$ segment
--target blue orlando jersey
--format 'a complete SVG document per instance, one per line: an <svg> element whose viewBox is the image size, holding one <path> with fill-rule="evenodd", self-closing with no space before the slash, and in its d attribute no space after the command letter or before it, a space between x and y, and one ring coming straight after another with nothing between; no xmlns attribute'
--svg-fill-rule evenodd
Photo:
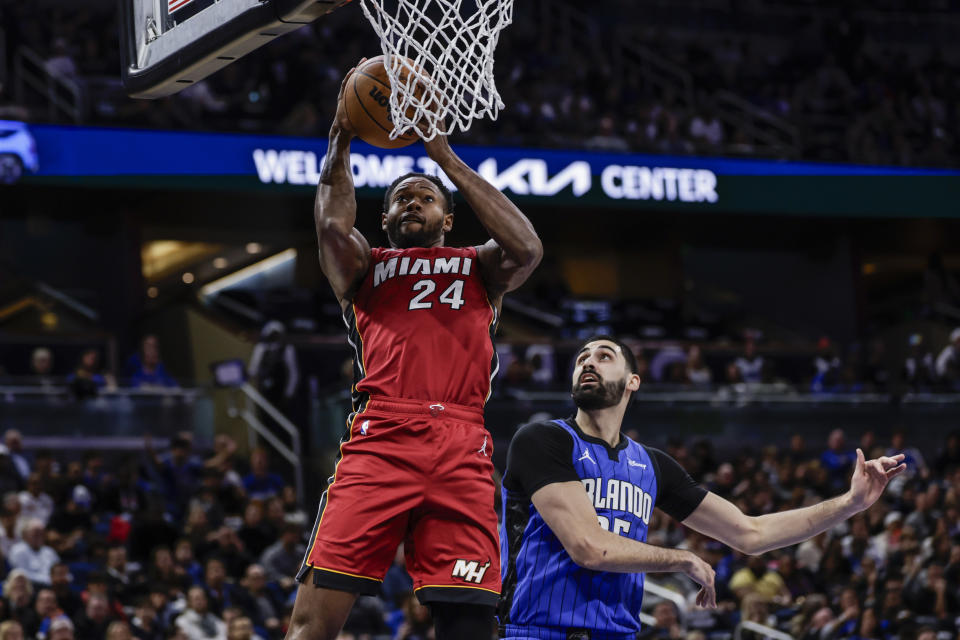
<svg viewBox="0 0 960 640"><path fill-rule="evenodd" d="M575 564L529 499L539 489L551 483L577 481L581 482L597 513L600 526L616 534L645 543L654 505L681 522L699 505L706 493L671 457L659 450L645 447L622 434L616 448L602 440L585 434L573 419L530 424L521 428L511 442L503 482L503 515L501 525L501 562L503 585L499 612L501 637L567 640L581 630L593 640L620 640L635 637L640 628L638 617L642 601L644 574L592 571Z"/></svg>

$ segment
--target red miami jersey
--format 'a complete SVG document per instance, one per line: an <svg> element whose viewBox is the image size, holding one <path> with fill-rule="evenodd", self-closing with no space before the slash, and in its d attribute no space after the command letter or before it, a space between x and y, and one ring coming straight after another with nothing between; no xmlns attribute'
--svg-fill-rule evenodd
<svg viewBox="0 0 960 640"><path fill-rule="evenodd" d="M369 268L350 306L344 312L350 342L354 349L354 408L359 411L365 395L451 403L481 409L490 395L492 378L496 375L498 364L493 338L499 314L490 301L480 273L476 247L405 248L372 248Z"/></svg>

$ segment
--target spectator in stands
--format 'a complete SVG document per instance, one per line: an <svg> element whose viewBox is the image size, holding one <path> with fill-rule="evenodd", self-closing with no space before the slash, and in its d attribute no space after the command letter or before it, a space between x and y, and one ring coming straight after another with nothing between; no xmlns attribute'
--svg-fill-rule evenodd
<svg viewBox="0 0 960 640"><path fill-rule="evenodd" d="M66 560L72 560L79 551L90 532L94 523L91 511L93 503L91 494L84 485L76 484L70 492L66 503L62 508L56 509L48 524L48 529L55 534L56 542L52 544L57 552Z"/></svg>
<svg viewBox="0 0 960 640"><path fill-rule="evenodd" d="M796 558L790 552L784 552L779 555L777 562L777 572L790 594L789 599L794 601L815 591L815 585L810 573L806 568L798 567Z"/></svg>
<svg viewBox="0 0 960 640"><path fill-rule="evenodd" d="M948 581L945 575L944 566L937 562L931 562L921 571L919 576L908 584L903 597L913 613L918 616L929 616L937 618L941 622L952 621L960 611L960 585L955 581Z"/></svg>
<svg viewBox="0 0 960 640"><path fill-rule="evenodd" d="M242 489L243 485L241 476L235 469L235 454L238 448L236 441L231 437L225 434L218 434L214 439L214 451L212 456L204 461L204 466L218 469L222 474L222 482L225 487L234 487Z"/></svg>
<svg viewBox="0 0 960 640"><path fill-rule="evenodd" d="M256 626L264 628L271 634L275 634L280 630L282 609L282 595L275 593L268 588L266 574L263 568L257 564L251 564L246 570L244 577L241 582L242 594L237 600L246 602L244 609L251 617Z"/></svg>
<svg viewBox="0 0 960 640"><path fill-rule="evenodd" d="M269 454L264 448L257 448L251 453L250 462L251 472L242 478L247 494L252 499L264 500L280 495L285 484L282 478L278 475L269 471Z"/></svg>
<svg viewBox="0 0 960 640"><path fill-rule="evenodd" d="M909 336L908 341L909 352L903 363L902 374L906 384L912 391L931 391L935 386L937 377L935 372L934 355L924 347L922 334L914 333Z"/></svg>
<svg viewBox="0 0 960 640"><path fill-rule="evenodd" d="M818 393L833 393L843 390L841 376L842 363L831 340L824 336L819 339L817 346L817 352L813 362L813 377L811 383L811 391Z"/></svg>
<svg viewBox="0 0 960 640"><path fill-rule="evenodd" d="M752 335L748 335L745 340L744 351L733 363L739 372L741 381L749 383L756 383L761 382L764 358L757 353L756 340Z"/></svg>
<svg viewBox="0 0 960 640"><path fill-rule="evenodd" d="M381 589L387 608L392 611L398 611L403 605L403 601L413 589L412 579L405 567L405 559L404 546L402 542L397 549L392 563L387 571L382 584Z"/></svg>
<svg viewBox="0 0 960 640"><path fill-rule="evenodd" d="M302 532L298 524L291 523L284 526L279 540L265 550L260 559L259 564L263 566L269 580L279 582L284 589L292 587L294 583L294 578L299 570L306 549L301 540Z"/></svg>
<svg viewBox="0 0 960 640"><path fill-rule="evenodd" d="M261 555L265 549L273 543L276 537L274 531L264 522L264 507L261 500L251 500L247 505L244 511L243 525L238 531L238 535L243 542L248 552L257 557Z"/></svg>
<svg viewBox="0 0 960 640"><path fill-rule="evenodd" d="M24 450L23 447L22 436L19 430L13 429L8 429L4 434L4 444L7 448L12 462L17 471L24 480L26 480L31 470L30 464L23 454Z"/></svg>
<svg viewBox="0 0 960 640"><path fill-rule="evenodd" d="M710 369L706 365L703 360L701 348L697 345L691 345L688 349L686 365L686 377L690 384L697 386L709 386L712 381L712 374Z"/></svg>
<svg viewBox="0 0 960 640"><path fill-rule="evenodd" d="M178 386L177 382L168 374L160 357L159 342L156 336L151 334L144 337L141 344L141 351L130 358L127 364L127 374L131 387L150 389L174 388Z"/></svg>
<svg viewBox="0 0 960 640"><path fill-rule="evenodd" d="M96 396L102 390L116 387L111 375L100 373L99 350L91 348L83 351L75 370L67 376L66 381L74 395L80 399Z"/></svg>
<svg viewBox="0 0 960 640"><path fill-rule="evenodd" d="M25 637L23 629L20 623L14 620L6 620L0 624L0 640L24 640Z"/></svg>
<svg viewBox="0 0 960 640"><path fill-rule="evenodd" d="M433 637L431 631L433 624L430 609L419 602L414 594L410 592L405 599L403 609L405 613L403 622L395 635L395 640L427 640Z"/></svg>
<svg viewBox="0 0 960 640"><path fill-rule="evenodd" d="M293 399L299 380L299 369L295 350L292 344L286 341L285 328L281 322L273 320L265 324L261 331L260 339L254 347L248 368L252 384L260 391L270 403L286 412L289 402Z"/></svg>
<svg viewBox="0 0 960 640"><path fill-rule="evenodd" d="M839 491L848 481L857 455L847 447L844 430L835 428L828 436L827 449L820 457L821 466L827 471L831 488Z"/></svg>
<svg viewBox="0 0 960 640"><path fill-rule="evenodd" d="M46 60L45 67L46 71L52 75L72 79L77 76L77 65L70 54L67 40L62 37L58 37L53 42L51 48L53 55Z"/></svg>
<svg viewBox="0 0 960 640"><path fill-rule="evenodd" d="M934 463L934 471L938 477L946 477L955 470L960 469L960 430L955 430L947 435L942 448L938 453L937 457Z"/></svg>
<svg viewBox="0 0 960 640"><path fill-rule="evenodd" d="M81 638L101 638L105 636L107 629L114 618L110 609L109 599L106 595L98 593L91 593L87 599L83 613L76 622L76 633Z"/></svg>
<svg viewBox="0 0 960 640"><path fill-rule="evenodd" d="M913 613L906 607L903 597L903 580L895 574L885 578L879 597L880 604L877 610L879 621L879 625L887 637L900 634L902 630L909 629L913 624Z"/></svg>
<svg viewBox="0 0 960 640"><path fill-rule="evenodd" d="M4 445L0 444L0 494L15 492L19 492L23 487L23 480L13 463L13 461L10 457L10 450Z"/></svg>
<svg viewBox="0 0 960 640"><path fill-rule="evenodd" d="M913 494L913 503L909 506L913 509L904 523L913 529L921 540L926 540L934 535L939 519L935 496L928 491L918 490Z"/></svg>
<svg viewBox="0 0 960 640"><path fill-rule="evenodd" d="M226 640L263 640L260 636L255 634L253 623L249 617L243 616L239 616L229 621L227 632Z"/></svg>
<svg viewBox="0 0 960 640"><path fill-rule="evenodd" d="M54 503L52 498L42 491L42 483L39 473L31 473L27 479L26 489L19 494L22 517L39 520L45 527L54 511Z"/></svg>
<svg viewBox="0 0 960 640"><path fill-rule="evenodd" d="M57 618L51 622L48 635L46 640L75 640L75 627L72 621L66 616ZM81 640L93 636L80 636Z"/></svg>
<svg viewBox="0 0 960 640"><path fill-rule="evenodd" d="M116 544L108 548L105 569L110 592L114 598L122 602L132 601L133 596L143 593L146 588L146 584L143 574L135 569L127 560L127 548L121 544Z"/></svg>
<svg viewBox="0 0 960 640"><path fill-rule="evenodd" d="M295 488L290 485L286 485L281 494L281 500L283 507L284 514L283 523L294 522L302 523L305 527L308 523L308 518L307 514L300 506ZM279 529L275 533L279 536Z"/></svg>
<svg viewBox="0 0 960 640"><path fill-rule="evenodd" d="M34 583L42 585L49 585L51 568L59 561L59 556L52 548L44 544L45 526L40 520L33 519L26 522L23 529L23 540L13 545L8 560L11 567L23 570L29 579Z"/></svg>
<svg viewBox="0 0 960 640"><path fill-rule="evenodd" d="M952 330L949 337L949 342L938 355L935 362L935 373L939 382L944 388L954 390L960 378L960 344L960 327Z"/></svg>
<svg viewBox="0 0 960 640"><path fill-rule="evenodd" d="M659 639L679 640L685 637L684 628L681 626L676 606L672 601L664 600L657 603L654 607L652 613L655 620L654 624L647 626L638 636L639 640Z"/></svg>
<svg viewBox="0 0 960 640"><path fill-rule="evenodd" d="M209 524L214 528L218 527L224 522L226 506L221 498L221 483L222 475L217 469L205 467L201 471L201 484L196 488L196 493L190 500L188 504L188 512L196 508L202 509L206 514Z"/></svg>
<svg viewBox="0 0 960 640"><path fill-rule="evenodd" d="M238 600L239 587L228 581L227 569L224 561L214 556L207 559L205 563L204 581L203 585L207 598L208 607L211 612L221 616L226 608L237 605L243 600Z"/></svg>
<svg viewBox="0 0 960 640"><path fill-rule="evenodd" d="M57 384L57 381L53 374L53 366L54 364L53 355L50 349L45 347L36 347L31 354L31 382L46 388L50 388Z"/></svg>
<svg viewBox="0 0 960 640"><path fill-rule="evenodd" d="M178 574L181 570L194 584L201 583L203 575L203 567L195 560L195 553L191 541L187 538L182 538L177 540L174 548L174 558Z"/></svg>
<svg viewBox="0 0 960 640"><path fill-rule="evenodd" d="M35 621L35 626L24 625L28 636L36 636L45 637L51 624L55 619L64 615L64 611L60 607L54 592L51 589L45 588L38 591L34 605Z"/></svg>
<svg viewBox="0 0 960 640"><path fill-rule="evenodd" d="M734 573L728 584L728 588L741 601L747 594L756 593L769 600L776 600L780 602L789 602L791 598L789 590L780 574L767 567L765 555L748 557L746 566Z"/></svg>
<svg viewBox="0 0 960 640"><path fill-rule="evenodd" d="M145 439L145 449L148 463L152 463L151 470L157 477L160 487L167 499L167 509L176 516L183 514L190 499L199 483L203 467L201 460L192 454L192 439L186 434L179 434L171 440L169 451L159 455L153 450L152 439L148 435Z"/></svg>
<svg viewBox="0 0 960 640"><path fill-rule="evenodd" d="M83 604L80 598L72 588L73 577L69 569L68 565L62 562L58 562L51 567L50 576L50 586L56 598L58 606L66 615L72 619L82 610Z"/></svg>
<svg viewBox="0 0 960 640"><path fill-rule="evenodd" d="M187 596L187 608L176 620L176 627L185 633L189 640L207 640L213 638L223 639L226 635L226 626L223 620L209 612L207 595L202 587L194 586L189 589Z"/></svg>
<svg viewBox="0 0 960 640"><path fill-rule="evenodd" d="M701 108L691 120L689 126L689 134L698 151L704 153L718 153L725 138L723 126L715 114Z"/></svg>
<svg viewBox="0 0 960 640"><path fill-rule="evenodd" d="M4 557L8 557L14 544L22 540L22 525L24 521L20 519L21 506L18 494L12 492L4 493L0 507L0 553Z"/></svg>
<svg viewBox="0 0 960 640"><path fill-rule="evenodd" d="M111 623L108 627L106 633L105 640L133 640L134 637L130 625L126 622L117 620Z"/></svg>
<svg viewBox="0 0 960 640"><path fill-rule="evenodd" d="M150 566L147 573L147 581L151 586L164 588L166 592L173 594L185 594L187 589L193 582L183 567L174 563L173 554L168 546L157 546L152 549Z"/></svg>
<svg viewBox="0 0 960 640"><path fill-rule="evenodd" d="M133 634L138 640L162 640L165 636L158 620L157 612L152 603L149 596L142 596L137 602L135 607L133 616L130 620Z"/></svg>
<svg viewBox="0 0 960 640"><path fill-rule="evenodd" d="M4 607L8 616L19 621L27 616L33 599L34 587L26 572L21 569L14 568L8 574L3 584Z"/></svg>

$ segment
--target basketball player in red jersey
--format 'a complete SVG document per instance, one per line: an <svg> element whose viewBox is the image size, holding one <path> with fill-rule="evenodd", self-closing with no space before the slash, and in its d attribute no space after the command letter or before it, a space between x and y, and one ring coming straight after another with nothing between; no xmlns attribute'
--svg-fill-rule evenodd
<svg viewBox="0 0 960 640"><path fill-rule="evenodd" d="M373 249L354 226L357 211L348 150L353 133L341 102L331 129L327 156L318 187L315 211L321 266L341 304L351 345L355 348L353 408L335 472L323 497L298 579L300 583L287 638L335 639L359 593L375 595L401 541L417 597L432 608L437 640L490 640L500 587L499 550L491 464L492 442L483 424L483 410L497 366L492 340L504 294L522 284L540 261L543 247L528 219L505 196L466 165L454 153L443 135L424 143L427 153L451 179L493 239L480 247L446 248L445 235L453 226L453 197L439 179L421 174L402 176L387 189L381 223L391 246Z"/></svg>

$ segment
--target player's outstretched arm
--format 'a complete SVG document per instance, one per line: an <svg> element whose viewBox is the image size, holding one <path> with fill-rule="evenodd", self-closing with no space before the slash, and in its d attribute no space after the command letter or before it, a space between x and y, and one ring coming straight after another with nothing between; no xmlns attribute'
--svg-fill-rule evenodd
<svg viewBox="0 0 960 640"><path fill-rule="evenodd" d="M549 483L533 493L531 500L538 512L563 545L565 550L574 562L586 569L626 573L647 572L683 572L701 586L696 601L699 606L716 607L714 579L715 571L704 561L690 551L664 548L636 541L605 530L599 524L596 511L579 481Z"/></svg>
<svg viewBox="0 0 960 640"><path fill-rule="evenodd" d="M355 69L351 69L346 75L341 86L336 117L330 131L328 149L317 190L314 212L321 268L341 303L349 299L368 268L370 252L370 247L363 235L354 227L356 219L356 201L350 161L350 141L354 135L344 109L342 97L346 85Z"/></svg>
<svg viewBox="0 0 960 640"><path fill-rule="evenodd" d="M437 135L430 141L424 141L426 151L456 186L473 210L492 239L481 247L479 258L487 288L496 297L517 288L526 280L541 260L543 253L542 244L529 220L507 197L468 166L455 154L449 145L447 136Z"/></svg>
<svg viewBox="0 0 960 640"><path fill-rule="evenodd" d="M699 506L683 521L684 525L724 543L746 554L756 555L804 541L830 528L872 505L880 496L890 480L906 470L903 454L866 461L861 450L857 448L857 460L849 490L842 495L809 507L751 517L744 514L736 506L713 493L708 493Z"/></svg>

